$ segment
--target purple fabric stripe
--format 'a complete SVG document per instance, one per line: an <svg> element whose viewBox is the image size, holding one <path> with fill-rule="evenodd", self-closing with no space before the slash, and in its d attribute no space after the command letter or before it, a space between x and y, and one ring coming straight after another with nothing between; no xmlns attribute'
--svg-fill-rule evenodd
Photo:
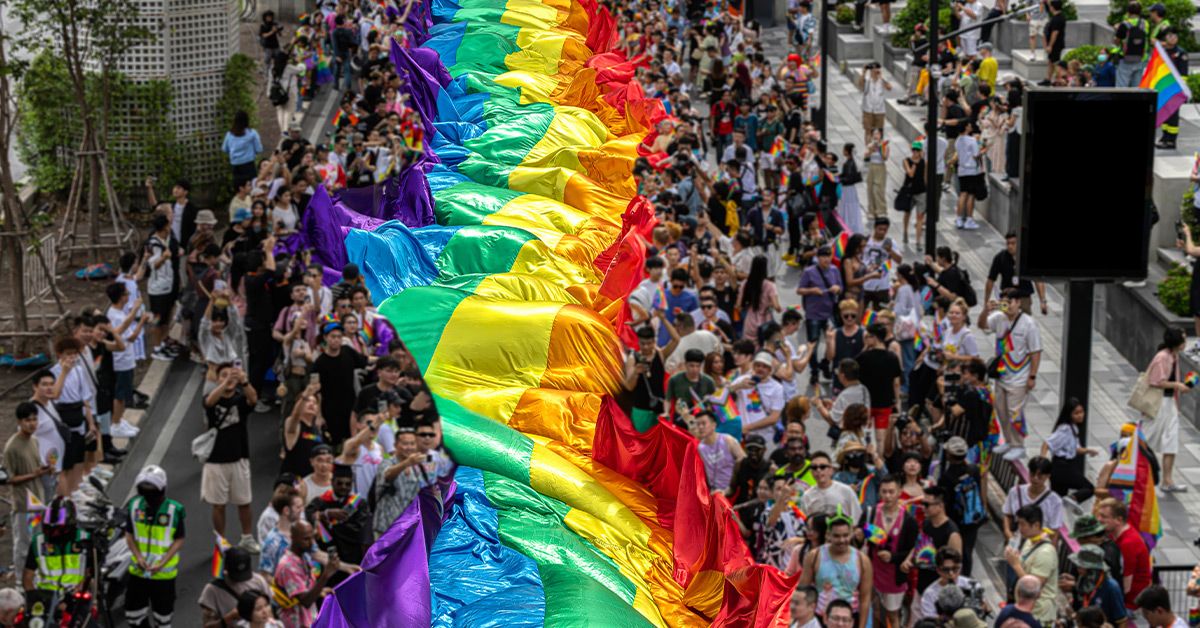
<svg viewBox="0 0 1200 628"><path fill-rule="evenodd" d="M447 499L453 499L454 487L452 483L444 489L440 484L423 489L398 519L370 548L362 562L362 571L353 575L337 586L333 595L326 598L314 627L335 628L390 626L430 626L432 607L428 557L433 541L441 527L444 514L443 490L447 491ZM395 601L398 591L403 593L402 603L384 603L385 599Z"/></svg>

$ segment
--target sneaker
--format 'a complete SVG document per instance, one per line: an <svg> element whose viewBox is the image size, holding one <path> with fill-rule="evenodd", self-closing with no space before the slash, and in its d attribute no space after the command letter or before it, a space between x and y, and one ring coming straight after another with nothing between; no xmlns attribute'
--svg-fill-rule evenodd
<svg viewBox="0 0 1200 628"><path fill-rule="evenodd" d="M1189 488L1185 485L1175 484L1168 484L1163 487L1166 492L1186 492Z"/></svg>
<svg viewBox="0 0 1200 628"><path fill-rule="evenodd" d="M960 216L961 217L956 217L955 222L955 227L958 229L963 229L964 227L964 219Z"/></svg>
<svg viewBox="0 0 1200 628"><path fill-rule="evenodd" d="M136 427L125 421L122 421L115 424L111 427L110 433L113 438L122 438L129 439L134 438L139 434L140 430Z"/></svg>
<svg viewBox="0 0 1200 628"><path fill-rule="evenodd" d="M267 413L272 410L272 406L260 400L256 404L254 408L254 412L260 414Z"/></svg>
<svg viewBox="0 0 1200 628"><path fill-rule="evenodd" d="M1023 460L1025 456L1025 451L1024 447L1014 446L1005 453L1002 456L1005 461L1013 462Z"/></svg>
<svg viewBox="0 0 1200 628"><path fill-rule="evenodd" d="M108 465L115 466L119 464L124 460L124 456L115 456L110 453L105 453L101 463Z"/></svg>
<svg viewBox="0 0 1200 628"><path fill-rule="evenodd" d="M238 546L243 549L253 554L257 554L261 553L261 547L251 534L243 534L240 539Z"/></svg>
<svg viewBox="0 0 1200 628"><path fill-rule="evenodd" d="M1123 283L1123 286L1129 288L1141 288L1146 286L1147 284L1145 280L1140 281L1127 281Z"/></svg>
<svg viewBox="0 0 1200 628"><path fill-rule="evenodd" d="M1065 507L1072 512L1074 516L1078 517L1082 515L1084 512L1082 508L1074 498L1068 495L1063 497L1062 501Z"/></svg>
<svg viewBox="0 0 1200 628"><path fill-rule="evenodd" d="M980 228L979 224L972 218L969 217L964 220L963 228L969 230L976 230Z"/></svg>
<svg viewBox="0 0 1200 628"><path fill-rule="evenodd" d="M795 255L791 253L786 253L782 255L782 259L786 261L790 261L795 259Z"/></svg>
<svg viewBox="0 0 1200 628"><path fill-rule="evenodd" d="M159 347L154 350L151 355L152 359L156 360L165 361L173 361L176 357L172 355L165 348Z"/></svg>
<svg viewBox="0 0 1200 628"><path fill-rule="evenodd" d="M1011 447L1011 445L1007 443L1002 443L992 448L992 453L997 454L1002 454L1008 451Z"/></svg>

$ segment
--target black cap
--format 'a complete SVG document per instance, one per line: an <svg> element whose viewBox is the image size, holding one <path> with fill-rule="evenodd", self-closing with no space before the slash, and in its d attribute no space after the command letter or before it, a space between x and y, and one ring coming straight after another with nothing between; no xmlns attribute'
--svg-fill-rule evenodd
<svg viewBox="0 0 1200 628"><path fill-rule="evenodd" d="M743 447L746 448L756 447L765 450L766 444L764 437L758 434L749 434L744 437L743 442Z"/></svg>
<svg viewBox="0 0 1200 628"><path fill-rule="evenodd" d="M359 268L356 264L351 262L346 264L343 268L342 273L344 281L352 281L357 279L360 273Z"/></svg>
<svg viewBox="0 0 1200 628"><path fill-rule="evenodd" d="M333 478L344 477L348 477L353 478L353 467L349 465L339 464L335 464L333 471Z"/></svg>
<svg viewBox="0 0 1200 628"><path fill-rule="evenodd" d="M312 458L321 455L326 454L333 455L333 449L327 444L322 443L313 447L310 451L309 457Z"/></svg>
<svg viewBox="0 0 1200 628"><path fill-rule="evenodd" d="M245 582L253 576L252 559L251 554L246 550L237 546L227 549L224 554L225 562L225 570L224 577L226 581L233 583Z"/></svg>

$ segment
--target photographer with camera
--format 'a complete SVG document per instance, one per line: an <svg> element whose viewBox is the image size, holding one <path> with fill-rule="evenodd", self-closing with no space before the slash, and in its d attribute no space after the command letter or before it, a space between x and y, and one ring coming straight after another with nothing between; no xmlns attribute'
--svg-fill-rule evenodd
<svg viewBox="0 0 1200 628"><path fill-rule="evenodd" d="M637 329L638 348L627 355L625 362L625 376L623 382L624 389L628 392L632 407L630 417L638 431L644 431L657 422L659 414L663 412L663 392L666 379L663 351L655 346L655 330L647 324ZM659 317L664 327L668 327L674 334L674 327L661 318L661 311L653 308L654 316ZM668 347L668 351L674 349L673 342ZM740 437L740 425L737 437Z"/></svg>
<svg viewBox="0 0 1200 628"><path fill-rule="evenodd" d="M1053 542L1044 532L1044 522L1041 509L1033 505L1026 505L1018 510L1016 514L1017 524L1021 539L1018 547L1010 545L1004 550L1004 557L1015 576L1016 588L1023 577L1033 576L1041 583L1040 591L1032 610L1032 615L1042 624L1048 626L1053 624L1057 618L1058 576L1058 554Z"/></svg>
<svg viewBox="0 0 1200 628"><path fill-rule="evenodd" d="M938 549L936 554L935 563L937 578L934 582L925 587L921 593L915 615L915 619L930 618L937 619L940 615L938 601L940 595L944 589L951 587L959 587L960 599L958 605L950 611L949 616L963 606L965 600L961 595L963 590L978 586L977 582L962 575L963 567L963 556L961 552L951 547L946 546Z"/></svg>
<svg viewBox="0 0 1200 628"><path fill-rule="evenodd" d="M933 433L943 442L953 435L963 438L968 448L966 460L974 465L982 462L983 444L989 432L993 410L990 391L986 385L986 367L978 357L972 357L961 367L961 373L947 372L939 381L943 409L941 419L931 427Z"/></svg>
<svg viewBox="0 0 1200 628"><path fill-rule="evenodd" d="M980 619L981 615L985 615L988 611L982 597L983 590L976 582L967 589L957 585L952 585L942 588L935 603L938 618L942 625L952 628L987 628L987 624Z"/></svg>
<svg viewBox="0 0 1200 628"><path fill-rule="evenodd" d="M997 351L988 369L995 382L994 389L995 407L1005 442L993 449L993 453L1004 454L1009 461L1024 458L1024 442L1025 434L1024 405L1028 394L1035 387L1041 360L1040 333L1032 317L1024 315L1020 308L1022 295L1017 289L1009 288L1002 292L1002 300L998 302L989 300L979 315L978 327L995 335Z"/></svg>

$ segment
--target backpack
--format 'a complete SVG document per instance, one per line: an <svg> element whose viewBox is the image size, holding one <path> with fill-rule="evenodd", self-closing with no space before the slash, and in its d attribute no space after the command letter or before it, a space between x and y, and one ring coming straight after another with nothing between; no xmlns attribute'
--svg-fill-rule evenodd
<svg viewBox="0 0 1200 628"><path fill-rule="evenodd" d="M1124 42L1124 54L1127 56L1143 56L1146 48L1147 31L1145 21L1140 18L1133 22L1126 22L1128 29Z"/></svg>
<svg viewBox="0 0 1200 628"><path fill-rule="evenodd" d="M961 277L962 281L960 289L957 293L966 303L968 307L975 307L978 301L975 289L971 286L969 274L965 269L956 267Z"/></svg>
<svg viewBox="0 0 1200 628"><path fill-rule="evenodd" d="M961 516L959 523L965 525L973 525L981 523L987 519L982 496L979 480L974 476L968 473L963 475L954 486L954 497L957 508Z"/></svg>
<svg viewBox="0 0 1200 628"><path fill-rule="evenodd" d="M271 81L269 92L269 99L272 104L277 107L283 107L288 103L289 97L286 89L284 88L279 80L276 78Z"/></svg>

